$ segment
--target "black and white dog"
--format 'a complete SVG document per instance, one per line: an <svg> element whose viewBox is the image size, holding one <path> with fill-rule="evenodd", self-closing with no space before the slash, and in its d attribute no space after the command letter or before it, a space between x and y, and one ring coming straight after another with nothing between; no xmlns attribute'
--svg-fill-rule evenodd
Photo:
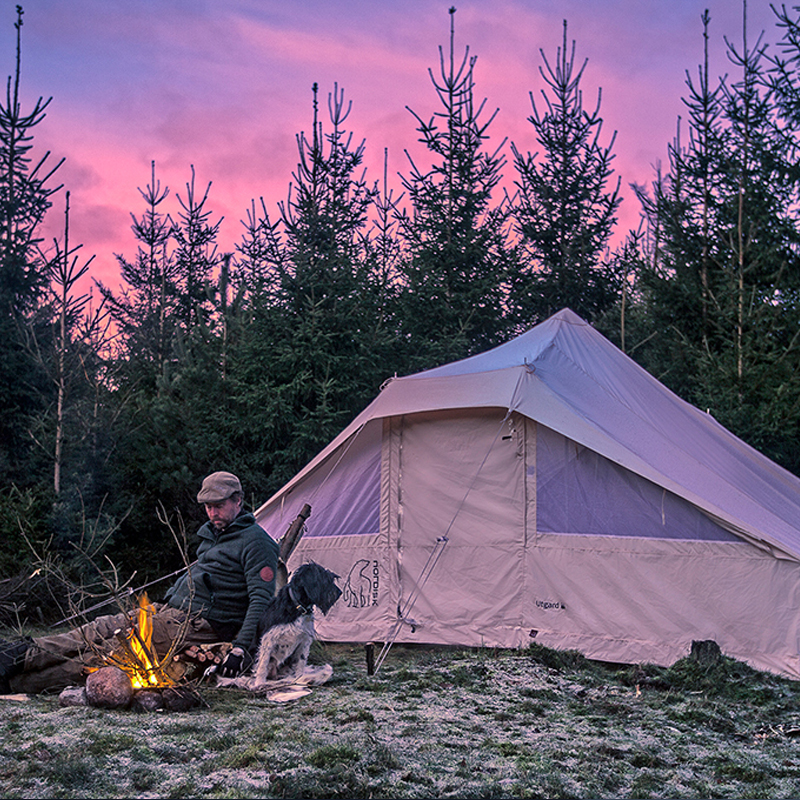
<svg viewBox="0 0 800 800"><path fill-rule="evenodd" d="M251 674L232 678L218 678L218 686L235 686L256 691L266 686L268 681L300 677L304 672L311 645L315 637L313 618L314 605L326 615L342 594L335 581L338 576L313 561L299 566L292 575L289 583L280 590L271 603L265 610L259 623L257 635L249 651L257 650Z"/></svg>

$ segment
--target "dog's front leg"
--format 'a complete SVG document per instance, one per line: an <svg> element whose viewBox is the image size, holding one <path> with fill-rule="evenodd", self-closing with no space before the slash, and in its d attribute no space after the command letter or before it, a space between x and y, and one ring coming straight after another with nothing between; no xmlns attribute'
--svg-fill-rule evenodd
<svg viewBox="0 0 800 800"><path fill-rule="evenodd" d="M271 648L266 641L268 634L265 634L259 646L257 654L251 682L251 689L263 685L269 678L269 668L271 657Z"/></svg>

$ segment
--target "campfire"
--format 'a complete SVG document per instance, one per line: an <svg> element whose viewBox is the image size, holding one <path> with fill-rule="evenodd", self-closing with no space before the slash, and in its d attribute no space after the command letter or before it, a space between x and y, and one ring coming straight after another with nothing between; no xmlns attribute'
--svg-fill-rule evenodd
<svg viewBox="0 0 800 800"><path fill-rule="evenodd" d="M116 666L128 675L135 690L139 689L172 686L175 682L166 671L167 660L161 663L152 648L152 637L153 627L152 618L155 611L145 592L140 597L135 620L130 631L117 630L114 635L121 646L107 657L108 663Z"/></svg>
<svg viewBox="0 0 800 800"><path fill-rule="evenodd" d="M114 634L117 644L113 651L102 655L103 665L89 670L85 687L71 687L63 691L60 699L63 705L89 705L106 708L132 708L145 711L162 710L187 710L201 703L199 695L188 687L178 685L186 671L176 667L184 666L176 652L179 642L174 642L165 656L160 659L153 647L153 617L156 611L144 592L140 597L129 630L118 629Z"/></svg>

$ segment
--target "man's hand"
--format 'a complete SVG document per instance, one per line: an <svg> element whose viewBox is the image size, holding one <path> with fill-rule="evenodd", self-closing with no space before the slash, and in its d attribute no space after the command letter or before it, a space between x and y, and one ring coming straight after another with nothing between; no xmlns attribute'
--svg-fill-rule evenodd
<svg viewBox="0 0 800 800"><path fill-rule="evenodd" d="M237 646L232 648L221 664L217 667L216 674L225 678L231 678L236 677L244 671L248 667L251 662L249 655L243 648Z"/></svg>

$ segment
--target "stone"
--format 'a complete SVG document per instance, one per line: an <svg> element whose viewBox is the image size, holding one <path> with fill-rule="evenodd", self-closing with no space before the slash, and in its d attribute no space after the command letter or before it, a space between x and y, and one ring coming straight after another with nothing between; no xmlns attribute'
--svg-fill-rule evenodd
<svg viewBox="0 0 800 800"><path fill-rule="evenodd" d="M86 693L88 705L100 708L115 709L126 708L130 704L134 694L131 680L124 671L114 666L107 666L99 669L89 674L86 681Z"/></svg>
<svg viewBox="0 0 800 800"><path fill-rule="evenodd" d="M181 687L171 687L163 690L162 694L165 708L170 711L175 711L179 712L191 710L204 703L199 695L190 689Z"/></svg>
<svg viewBox="0 0 800 800"><path fill-rule="evenodd" d="M151 689L143 689L135 692L131 706L132 710L143 712L151 712L160 710L164 708L164 701L162 691Z"/></svg>
<svg viewBox="0 0 800 800"><path fill-rule="evenodd" d="M86 694L86 690L84 686L68 686L59 694L59 705L63 707L76 706L87 706L88 702Z"/></svg>

